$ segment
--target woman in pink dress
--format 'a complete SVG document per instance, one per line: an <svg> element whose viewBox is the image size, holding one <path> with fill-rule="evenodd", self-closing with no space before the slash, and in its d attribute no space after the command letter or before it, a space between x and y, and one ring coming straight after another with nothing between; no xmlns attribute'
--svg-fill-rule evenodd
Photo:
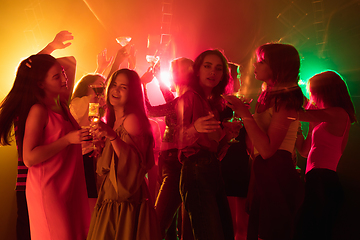
<svg viewBox="0 0 360 240"><path fill-rule="evenodd" d="M87 138L86 133L79 130L79 126L68 111L67 102L71 87L65 74L65 70L73 80L75 69L75 59L71 57L58 60L47 54L32 55L20 63L13 87L1 104L0 122L5 124L4 119L9 119L0 134L2 143L9 141L11 125L15 124L19 156L28 168L26 195L28 204L31 239L86 239L90 217L85 182L80 143ZM57 48L48 44L48 48L52 47Z"/></svg>

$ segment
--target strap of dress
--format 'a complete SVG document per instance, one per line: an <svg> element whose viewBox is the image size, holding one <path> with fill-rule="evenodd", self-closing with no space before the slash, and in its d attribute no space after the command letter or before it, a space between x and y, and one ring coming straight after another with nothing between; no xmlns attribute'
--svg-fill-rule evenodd
<svg viewBox="0 0 360 240"><path fill-rule="evenodd" d="M350 125L351 126L351 124L349 125L348 123L350 122L350 117L348 116L347 118L346 127L344 132L342 136L343 138L344 136L347 131Z"/></svg>
<svg viewBox="0 0 360 240"><path fill-rule="evenodd" d="M121 128L125 127L123 126L126 119L128 115L125 115L123 120L120 126L121 126Z"/></svg>

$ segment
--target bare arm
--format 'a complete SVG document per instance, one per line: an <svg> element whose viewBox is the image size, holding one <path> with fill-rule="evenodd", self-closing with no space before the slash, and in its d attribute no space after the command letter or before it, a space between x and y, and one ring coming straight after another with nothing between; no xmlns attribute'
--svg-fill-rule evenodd
<svg viewBox="0 0 360 240"><path fill-rule="evenodd" d="M309 152L311 148L312 136L312 132L314 125L315 124L310 123L309 126L309 130L307 136L305 137L303 133L300 124L295 145L297 150L301 156L307 158Z"/></svg>
<svg viewBox="0 0 360 240"><path fill-rule="evenodd" d="M279 108L279 111L274 111L269 128L265 133L257 124L249 111L247 107L241 100L234 96L224 96L224 100L228 101L227 105L232 108L235 112L237 116L240 116L243 120L244 126L246 130L251 141L262 157L266 159L272 156L279 148L281 144L285 137L290 125L297 117L297 112L294 110L286 110L283 106Z"/></svg>
<svg viewBox="0 0 360 240"><path fill-rule="evenodd" d="M72 94L75 82L76 68L76 60L74 57L70 56L71 57L65 57L59 58L57 59L64 69L68 80L67 85L68 85L68 89L67 93L61 96L62 100L66 102L68 106Z"/></svg>
<svg viewBox="0 0 360 240"><path fill-rule="evenodd" d="M24 138L23 145L23 160L26 166L29 167L44 162L58 153L66 147L71 144L80 144L82 136L81 130L73 131L53 142L45 145L43 141L44 130L47 123L48 116L47 115L47 110L42 105L36 104L31 109L27 118L26 122Z"/></svg>
<svg viewBox="0 0 360 240"><path fill-rule="evenodd" d="M346 120L347 115L346 111L342 108L338 107L331 107L333 108L319 109L309 109L304 111L300 111L299 114L299 119L300 121L309 122L326 122L333 123L341 121L345 119Z"/></svg>
<svg viewBox="0 0 360 240"><path fill-rule="evenodd" d="M95 73L97 73L103 75L106 70L111 64L113 60L113 57L108 58L107 55L107 49L103 49L97 56L97 67L95 71Z"/></svg>
<svg viewBox="0 0 360 240"><path fill-rule="evenodd" d="M65 42L71 40L74 38L70 32L68 31L60 31L55 37L53 41L48 44L45 48L41 50L38 54L49 54L49 55L55 50L59 49L63 49L71 45L71 42Z"/></svg>
<svg viewBox="0 0 360 240"><path fill-rule="evenodd" d="M113 73L119 69L121 64L129 55L129 50L128 50L130 47L128 43L127 45L119 49L116 55L115 60L114 60L107 78L106 83L110 77Z"/></svg>

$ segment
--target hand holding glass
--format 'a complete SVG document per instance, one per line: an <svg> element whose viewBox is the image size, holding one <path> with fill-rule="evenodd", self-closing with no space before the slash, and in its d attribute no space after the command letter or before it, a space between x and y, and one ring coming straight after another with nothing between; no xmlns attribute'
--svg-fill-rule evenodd
<svg viewBox="0 0 360 240"><path fill-rule="evenodd" d="M120 36L122 37L117 37L116 40L122 47L126 46L131 40L132 38L128 36Z"/></svg>
<svg viewBox="0 0 360 240"><path fill-rule="evenodd" d="M223 126L228 128L232 132L239 132L242 126L242 120L241 118L236 116L235 111L233 111L233 113L232 117L224 120L223 122ZM238 92L234 92L233 95L240 99L241 99L244 104L250 104L252 100L253 99L246 99L244 95L239 92L241 91L236 91ZM235 143L240 142L234 138L236 138L238 134L232 138L229 142L230 143Z"/></svg>

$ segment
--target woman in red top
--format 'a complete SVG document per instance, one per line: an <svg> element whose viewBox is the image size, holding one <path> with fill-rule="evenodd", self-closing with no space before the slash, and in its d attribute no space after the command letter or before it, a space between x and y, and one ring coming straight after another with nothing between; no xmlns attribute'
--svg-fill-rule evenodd
<svg viewBox="0 0 360 240"><path fill-rule="evenodd" d="M336 170L339 161L346 146L348 139L350 127L352 123L356 122L355 110L346 84L340 75L332 71L326 71L312 77L309 81L310 100L306 111L300 113L298 118L302 121L309 122L309 131L305 140L301 131L299 131L296 145L299 152L302 156L307 157L307 163L305 177L305 198L301 211L297 234L295 239L331 239L332 229L335 220L342 200L343 194L341 185Z"/></svg>
<svg viewBox="0 0 360 240"><path fill-rule="evenodd" d="M219 116L219 112L223 110L225 105L220 94L224 94L229 84L229 71L227 61L224 55L219 50L207 50L199 55L194 62L194 72L193 77L189 83L190 89L181 96L178 103L178 121L180 129L179 134L179 159L183 164L180 181L180 191L184 205L189 214L195 238L207 240L214 239L218 240L225 239L234 239L231 214L227 200L220 169L220 163L216 155L219 142L224 135L220 125Z"/></svg>

